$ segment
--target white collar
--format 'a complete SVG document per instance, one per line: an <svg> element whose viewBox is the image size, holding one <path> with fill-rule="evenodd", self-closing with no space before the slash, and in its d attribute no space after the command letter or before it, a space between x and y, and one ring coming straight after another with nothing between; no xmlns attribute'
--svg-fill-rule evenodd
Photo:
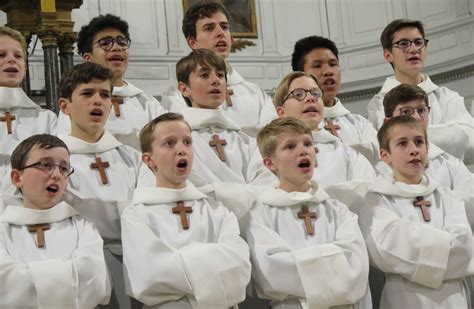
<svg viewBox="0 0 474 309"><path fill-rule="evenodd" d="M443 150L434 144L430 142L429 144L428 151L428 159L431 160L432 160L436 158L446 152L443 151Z"/></svg>
<svg viewBox="0 0 474 309"><path fill-rule="evenodd" d="M58 222L74 216L78 216L79 214L74 208L65 202L61 202L49 209L43 210L39 210L16 206L8 206L5 210L0 218L1 222L18 225L27 225Z"/></svg>
<svg viewBox="0 0 474 309"><path fill-rule="evenodd" d="M73 136L65 134L59 134L58 137L65 142L68 147L71 154L95 154L104 152L118 147L122 145L111 133L106 130L105 129L104 133L97 143L89 143Z"/></svg>
<svg viewBox="0 0 474 309"><path fill-rule="evenodd" d="M424 74L422 74L423 78L422 82L417 85L421 88L428 94L429 94L440 87L435 84L434 84L428 76ZM380 91L380 93L386 94L388 92L392 89L401 84L396 78L395 76L387 77Z"/></svg>
<svg viewBox="0 0 474 309"><path fill-rule="evenodd" d="M315 203L319 203L329 198L326 192L315 182L311 180L310 183L310 187L307 192L287 192L278 188L269 188L264 191L257 199L264 204L279 207L285 207L311 202Z"/></svg>
<svg viewBox="0 0 474 309"><path fill-rule="evenodd" d="M124 86L117 87L113 87L113 95L124 97L131 97L136 96L143 93L143 91L132 84L126 81Z"/></svg>
<svg viewBox="0 0 474 309"><path fill-rule="evenodd" d="M426 174L423 175L420 184L408 184L397 181L394 178L393 172L385 174L381 174L378 178L369 188L369 192L376 192L384 194L404 197L411 198L430 195L439 185L433 178Z"/></svg>
<svg viewBox="0 0 474 309"><path fill-rule="evenodd" d="M19 108L40 109L42 108L32 101L21 88L17 87L12 88L10 87L0 87L0 109L3 110L7 110L7 111Z"/></svg>
<svg viewBox="0 0 474 309"><path fill-rule="evenodd" d="M132 203L134 205L141 204L153 206L155 205L172 203L180 201L189 201L203 199L208 198L205 194L201 192L191 183L188 181L186 187L182 189L173 189L158 187L140 187L135 190Z"/></svg>
<svg viewBox="0 0 474 309"><path fill-rule="evenodd" d="M205 127L217 127L225 129L239 131L240 127L232 120L226 115L224 111L220 110L216 110L196 108L186 108L181 111L181 113L185 119L189 124L193 130L198 129Z"/></svg>
<svg viewBox="0 0 474 309"><path fill-rule="evenodd" d="M334 143L339 141L339 139L328 132L328 131L324 129L320 129L316 131L312 131L313 135L313 139L315 143Z"/></svg>
<svg viewBox="0 0 474 309"><path fill-rule="evenodd" d="M243 77L229 64L227 62L227 66L229 69L229 71L227 75L227 86L234 86L241 83L245 81Z"/></svg>
<svg viewBox="0 0 474 309"><path fill-rule="evenodd" d="M350 111L346 109L338 98L335 98L335 103L333 106L329 107L324 106L324 118L331 118L340 117L345 115L350 114Z"/></svg>

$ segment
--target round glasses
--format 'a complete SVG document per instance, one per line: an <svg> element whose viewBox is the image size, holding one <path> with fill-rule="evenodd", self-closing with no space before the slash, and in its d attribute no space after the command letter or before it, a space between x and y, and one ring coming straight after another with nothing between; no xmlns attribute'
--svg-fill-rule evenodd
<svg viewBox="0 0 474 309"><path fill-rule="evenodd" d="M301 88L297 88L291 91L290 92L283 100L284 103L290 96L293 96L296 100L301 101L303 101L306 97L308 93L312 95L313 96L315 100L319 100L322 96L322 91L318 88L313 88L308 90Z"/></svg>
<svg viewBox="0 0 474 309"><path fill-rule="evenodd" d="M40 161L24 167L23 170L24 170L28 168L36 168L45 172L46 173L51 174L54 170L57 166L58 167L60 174L66 178L68 178L74 171L74 169L68 164L64 163L56 164L52 162L46 161Z"/></svg>
<svg viewBox="0 0 474 309"><path fill-rule="evenodd" d="M110 51L113 47L114 43L116 43L119 48L123 50L127 50L131 44L131 40L126 37L122 36L117 36L116 38L110 37L112 36L107 36L96 41L95 43L97 43L102 50L106 51Z"/></svg>
<svg viewBox="0 0 474 309"><path fill-rule="evenodd" d="M422 118L424 118L428 116L430 109L430 107L428 106L412 107L408 106L404 106L399 109L399 112L401 116L412 116L415 112Z"/></svg>
<svg viewBox="0 0 474 309"><path fill-rule="evenodd" d="M414 40L403 39L393 43L392 46L398 48L404 52L407 52L413 44L414 45L416 50L418 51L420 50L428 44L429 40L427 39L422 38L418 38Z"/></svg>

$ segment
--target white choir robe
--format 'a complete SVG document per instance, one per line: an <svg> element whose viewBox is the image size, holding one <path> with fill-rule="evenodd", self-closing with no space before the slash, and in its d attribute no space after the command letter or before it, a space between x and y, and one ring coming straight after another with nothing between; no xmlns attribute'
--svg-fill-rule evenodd
<svg viewBox="0 0 474 309"><path fill-rule="evenodd" d="M123 207L129 204L132 199L136 184L141 158L140 153L131 147L120 143L109 131L105 131L98 143L89 143L69 135L59 135L69 148L71 165L74 169L74 173L69 178L68 191L65 195L65 200L73 206L80 214L94 223L99 231L104 241L106 259L113 282L114 293L118 298L121 308L131 308L127 305L130 300L124 293L122 265L120 261L122 253L121 238L120 211ZM95 162L96 154L104 161L108 161L109 167L104 169L108 180L108 184L102 184L98 169L91 169L90 164ZM112 296L114 302L116 297Z"/></svg>
<svg viewBox="0 0 474 309"><path fill-rule="evenodd" d="M467 110L464 103L464 98L457 93L445 87L440 87L432 82L427 75L423 75L423 81L418 86L422 88L428 95L430 109L428 133L431 142L435 144L442 149L458 158L463 159L466 164L474 164L474 120ZM393 76L387 78L379 93L374 96L368 105L368 118L377 130L382 126L384 117L383 99L386 93L401 83Z"/></svg>
<svg viewBox="0 0 474 309"><path fill-rule="evenodd" d="M0 281L2 285L0 292L0 308L75 308L79 309L88 308L95 308L99 303L103 304L107 303L110 296L110 285L107 275L107 270L103 250L103 242L98 232L92 223L80 217L76 210L63 201L52 208L45 210L36 210L15 206L8 206L0 217ZM51 228L44 230L45 247L37 248L37 233L29 232L27 225L49 223Z"/></svg>
<svg viewBox="0 0 474 309"><path fill-rule="evenodd" d="M154 187L137 188L134 195L133 203L125 209L122 215L122 234L125 270L128 278L130 293L150 308L226 308L234 306L245 299L245 287L250 280L251 269L248 246L239 235L239 229L236 217L220 203L210 199L189 182L184 189L173 189ZM182 228L180 215L172 213L172 208L177 206L177 201L184 201L184 206L192 208L192 212L186 214L189 226L186 231Z"/></svg>
<svg viewBox="0 0 474 309"><path fill-rule="evenodd" d="M250 136L255 137L260 129L269 122L277 117L276 111L272 99L257 84L247 81L234 69L227 64L231 68L231 72L227 74L227 88L232 89L233 93L230 97L232 102L232 106L228 106L226 101L219 107L226 115L241 127L242 131ZM187 108L186 102L176 86L171 86L162 96L162 104L167 111L174 112L181 112L182 108Z"/></svg>
<svg viewBox="0 0 474 309"><path fill-rule="evenodd" d="M143 91L127 81L125 87L113 87L113 95L123 97L123 104L119 105L121 115L117 117L114 111L114 107L111 108L110 114L106 124L105 129L112 133L121 143L128 145L140 151L139 138L139 133L143 126L166 111L159 102L153 97L144 93ZM58 118L58 134L70 134L70 117L60 111Z"/></svg>
<svg viewBox="0 0 474 309"><path fill-rule="evenodd" d="M429 176L424 175L420 184L410 185L395 181L392 173L380 176L367 193L367 206L361 209L360 225L366 241L371 263L385 273L385 283L381 300L381 309L390 308L467 308L467 292L464 286L464 277L474 274L474 251L472 231L467 220L463 202L448 189L441 186ZM429 212L431 217L430 222L425 222L420 208L413 205L414 199L419 196L430 202Z"/></svg>
<svg viewBox="0 0 474 309"><path fill-rule="evenodd" d="M256 204L249 212L247 229L241 231L245 236L250 248L253 268L252 275L257 293L259 297L272 300L272 308L329 308L335 306L339 308L372 308L368 282L369 261L364 241L358 225L358 217L343 204L330 198L315 182L311 181L308 192L293 192L289 193L277 188L269 188L260 195ZM298 218L297 214L303 206L307 206L309 211L316 213L316 218L312 222L314 229L314 235L307 234L304 220Z"/></svg>
<svg viewBox="0 0 474 309"><path fill-rule="evenodd" d="M49 134L56 135L56 128L57 120L56 116L52 111L42 108L31 100L21 88L0 87L0 117L4 117L6 112L10 112L15 118L11 123L12 133L8 135L7 128L7 123L4 121L0 121L0 191L2 188L2 182L5 176L9 179L10 175L7 175L10 169L10 157L13 151L20 142L29 137L35 134Z"/></svg>
<svg viewBox="0 0 474 309"><path fill-rule="evenodd" d="M264 184L269 179L274 179L269 170L263 164L263 160L257 147L255 139L250 137L241 131L238 125L228 117L225 114L222 110L215 110L195 108L186 108L181 111L182 115L191 127L192 131L194 158L190 180L198 187L216 182L231 182L243 184L249 183L256 184ZM221 140L223 139L227 142L223 147L227 161L220 161L215 147L211 147L209 143L212 139L213 134L217 134ZM138 186L153 186L155 183L155 178L151 171L147 167L143 166L140 172L140 177Z"/></svg>
<svg viewBox="0 0 474 309"><path fill-rule="evenodd" d="M371 164L375 166L376 163L380 161L379 154L379 147L377 139L377 132L369 121L360 115L352 113L343 106L340 100L336 98L335 105L330 107L324 107L324 120L319 124L320 129L323 129L329 119L335 124L339 125L340 129L337 130L338 138L345 144L350 145L353 149L362 154L368 159Z"/></svg>

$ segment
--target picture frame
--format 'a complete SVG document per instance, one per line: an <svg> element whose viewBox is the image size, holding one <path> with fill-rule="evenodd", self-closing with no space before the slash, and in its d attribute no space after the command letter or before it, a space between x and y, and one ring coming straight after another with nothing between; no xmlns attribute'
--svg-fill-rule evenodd
<svg viewBox="0 0 474 309"><path fill-rule="evenodd" d="M235 38L257 38L258 36L257 30L256 17L255 0L219 0L223 3L230 15L229 22L232 36ZM184 14L191 6L201 0L182 0Z"/></svg>

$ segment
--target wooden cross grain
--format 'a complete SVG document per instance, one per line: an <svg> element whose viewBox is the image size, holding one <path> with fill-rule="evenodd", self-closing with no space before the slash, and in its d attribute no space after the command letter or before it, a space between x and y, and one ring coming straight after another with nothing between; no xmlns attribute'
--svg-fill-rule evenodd
<svg viewBox="0 0 474 309"><path fill-rule="evenodd" d="M124 103L124 101L123 97L117 96L112 96L112 99L111 99L113 106L115 114L116 117L120 117L121 115L120 105Z"/></svg>
<svg viewBox="0 0 474 309"><path fill-rule="evenodd" d="M185 230L189 229L189 224L186 213L192 213L192 207L186 206L184 206L184 202L182 201L177 202L178 206L172 208L172 213L175 214L179 214L180 216L182 228Z"/></svg>
<svg viewBox="0 0 474 309"><path fill-rule="evenodd" d="M416 207L420 207L424 221L427 222L428 222L431 220L430 216L430 212L428 207L432 205L431 204L428 200L424 200L422 196L418 196L414 202L413 203L414 206Z"/></svg>
<svg viewBox="0 0 474 309"><path fill-rule="evenodd" d="M227 106L231 107L232 105L233 107L233 103L231 97L234 93L232 89L231 88L227 88L226 97L226 102Z"/></svg>
<svg viewBox="0 0 474 309"><path fill-rule="evenodd" d="M319 153L319 149L315 146L314 145L315 154ZM318 163L316 155L315 156L315 167L319 166L318 165Z"/></svg>
<svg viewBox="0 0 474 309"><path fill-rule="evenodd" d="M308 207L306 206L302 206L301 211L297 213L298 218L304 220L306 228L306 231L308 235L314 235L314 229L312 219L315 219L316 217L316 213L312 212L309 212Z"/></svg>
<svg viewBox="0 0 474 309"><path fill-rule="evenodd" d="M6 111L5 116L0 116L0 121L5 122L6 122L7 132L7 134L12 134L12 124L11 126L12 121L16 119L15 115L13 115L9 112L7 112Z"/></svg>
<svg viewBox="0 0 474 309"><path fill-rule="evenodd" d="M226 140L222 139L222 141L217 134L213 134L212 139L209 143L209 144L211 147L215 147L219 158L222 161L226 161L226 157L224 148L222 146L226 145Z"/></svg>
<svg viewBox="0 0 474 309"><path fill-rule="evenodd" d="M45 224L28 225L28 231L31 232L35 232L37 236L37 246L38 248L42 248L45 247L45 242L44 231L50 229L50 225L47 223L43 223Z"/></svg>
<svg viewBox="0 0 474 309"><path fill-rule="evenodd" d="M107 168L110 166L108 162L106 161L102 161L100 157L98 156L96 156L95 161L95 163L91 163L90 166L91 169L98 169L102 184L108 184L108 180L107 176L105 172L105 168Z"/></svg>
<svg viewBox="0 0 474 309"><path fill-rule="evenodd" d="M337 137L338 137L337 130L341 129L339 128L341 127L337 124L334 124L331 119L329 119L325 121L327 121L327 124L323 128L331 132L331 134Z"/></svg>

